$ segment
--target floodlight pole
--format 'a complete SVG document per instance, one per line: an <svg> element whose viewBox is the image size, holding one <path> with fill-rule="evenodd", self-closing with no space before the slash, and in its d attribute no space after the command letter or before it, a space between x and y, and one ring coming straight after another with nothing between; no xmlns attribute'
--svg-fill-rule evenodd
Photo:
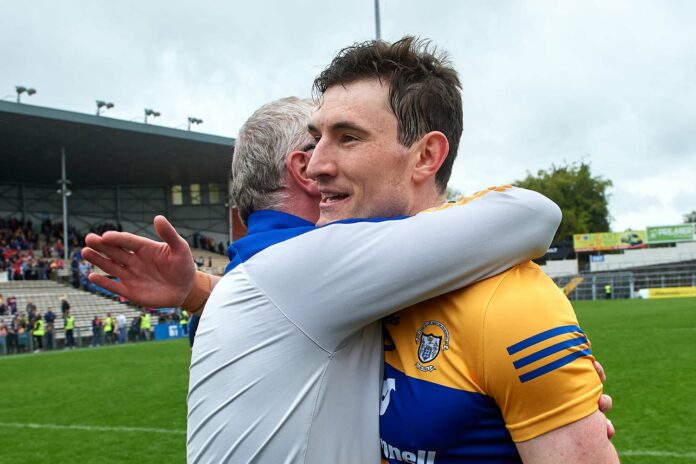
<svg viewBox="0 0 696 464"><path fill-rule="evenodd" d="M189 116L188 119L188 131L192 130L191 129L191 124L202 124L203 122L203 120L198 118Z"/></svg>
<svg viewBox="0 0 696 464"><path fill-rule="evenodd" d="M61 190L63 210L63 231L64 253L64 267L68 261L69 250L68 247L68 214L67 191L67 187L68 181L66 177L66 159L65 146L61 145L61 170L62 174L61 179Z"/></svg>
<svg viewBox="0 0 696 464"><path fill-rule="evenodd" d="M16 104L20 104L21 102L21 94L25 93L29 96L31 96L35 94L37 89L33 88L27 88L23 86L17 85L15 88L17 96Z"/></svg>
<svg viewBox="0 0 696 464"><path fill-rule="evenodd" d="M381 28L380 15L379 0L374 0L375 16L376 40L381 40Z"/></svg>

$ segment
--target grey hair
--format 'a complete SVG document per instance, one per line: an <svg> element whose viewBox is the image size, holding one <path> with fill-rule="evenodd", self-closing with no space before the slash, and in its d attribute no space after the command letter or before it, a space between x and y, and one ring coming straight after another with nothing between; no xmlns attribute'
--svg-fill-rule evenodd
<svg viewBox="0 0 696 464"><path fill-rule="evenodd" d="M236 140L231 173L231 195L238 209L241 220L244 224L253 211L279 208L286 199L285 187L286 159L288 154L296 150L303 150L311 140L307 130L307 125L315 106L311 100L294 97L288 97L265 104L252 114L242 127Z"/></svg>

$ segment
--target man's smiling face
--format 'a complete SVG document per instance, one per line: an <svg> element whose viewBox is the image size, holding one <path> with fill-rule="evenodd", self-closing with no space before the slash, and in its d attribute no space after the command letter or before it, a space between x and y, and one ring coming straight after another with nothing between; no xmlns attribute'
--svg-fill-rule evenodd
<svg viewBox="0 0 696 464"><path fill-rule="evenodd" d="M415 159L407 148L397 140L397 121L388 104L388 86L375 79L369 79L332 87L324 93L321 105L312 117L309 129L317 143L308 166L308 176L317 180L322 197L320 204L319 226L342 219L372 217L389 217L407 214L411 200L410 171Z"/></svg>

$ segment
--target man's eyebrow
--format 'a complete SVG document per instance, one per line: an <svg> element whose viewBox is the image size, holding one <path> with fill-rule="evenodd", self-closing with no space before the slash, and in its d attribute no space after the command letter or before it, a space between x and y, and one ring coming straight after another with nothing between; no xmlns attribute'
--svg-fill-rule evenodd
<svg viewBox="0 0 696 464"><path fill-rule="evenodd" d="M334 123L329 126L329 129L333 131L347 129L366 134L370 132L363 127L352 122L346 121L339 121ZM312 123L308 123L307 128L310 133L321 133L318 127Z"/></svg>
<svg viewBox="0 0 696 464"><path fill-rule="evenodd" d="M331 129L334 130L348 129L364 133L368 133L368 130L354 123L347 121L339 121L331 125Z"/></svg>

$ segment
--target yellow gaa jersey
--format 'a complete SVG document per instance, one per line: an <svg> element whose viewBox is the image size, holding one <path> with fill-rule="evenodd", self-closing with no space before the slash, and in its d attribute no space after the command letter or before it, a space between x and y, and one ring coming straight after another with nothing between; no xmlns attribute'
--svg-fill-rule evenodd
<svg viewBox="0 0 696 464"><path fill-rule="evenodd" d="M573 308L565 296L537 265L527 262L466 288L424 302L401 311L385 319L385 364L380 419L382 456L385 463L439 464L464 463L502 463L521 462L514 443L527 440L581 419L596 411L602 385L593 366L589 340L579 326Z"/></svg>

